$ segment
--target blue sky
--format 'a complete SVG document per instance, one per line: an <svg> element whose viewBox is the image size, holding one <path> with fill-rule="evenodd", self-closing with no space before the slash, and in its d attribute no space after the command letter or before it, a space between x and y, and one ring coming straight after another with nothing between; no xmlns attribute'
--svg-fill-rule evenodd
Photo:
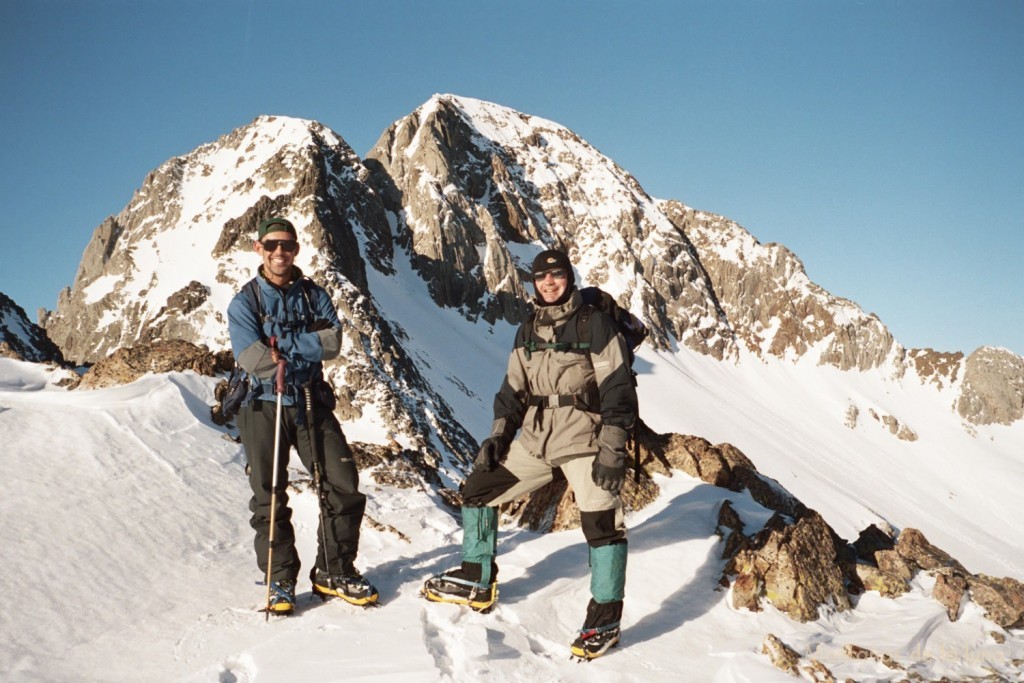
<svg viewBox="0 0 1024 683"><path fill-rule="evenodd" d="M986 343L1024 354L1024 287L1018 274L1024 255L1024 221L1020 208L1024 178L1024 3L1015 1L711 2L522 1L518 2L331 2L243 0L108 1L3 0L0 5L0 198L11 238L0 289L29 312L56 306L58 292L72 283L82 252L99 222L122 209L148 173L172 156L186 153L266 113L316 119L338 132L362 157L386 127L440 91L483 99L560 122L628 169L650 193L734 218L762 242L782 242L800 257L813 281L877 314L904 346L968 351Z"/></svg>

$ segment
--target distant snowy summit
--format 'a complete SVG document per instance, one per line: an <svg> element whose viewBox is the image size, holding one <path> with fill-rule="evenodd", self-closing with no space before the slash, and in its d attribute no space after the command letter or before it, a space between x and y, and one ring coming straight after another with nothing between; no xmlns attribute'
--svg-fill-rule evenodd
<svg viewBox="0 0 1024 683"><path fill-rule="evenodd" d="M877 317L811 283L798 257L780 244L761 244L736 222L669 200L652 199L635 178L566 127L545 119L467 97L437 95L389 127L362 161L339 135L316 122L266 115L151 172L125 208L96 228L72 285L60 293L56 311L43 314L41 324L69 360L91 363L122 347L163 339L184 339L218 349L227 347L225 310L232 295L250 277L255 265L251 244L257 222L272 214L284 214L301 227L300 267L331 290L352 341L331 370L352 395L343 397L342 414L380 413L388 431L432 434L431 420L410 394L446 405L440 389L424 377L403 334L402 311L378 309L383 286L424 296L424 304L488 325L522 322L527 312L529 262L541 248L561 247L571 254L582 282L600 285L651 325L653 344L662 349L683 347L727 363L757 363L772 358L912 379L950 394L949 404L969 423L1009 423L1024 417L1024 360L1007 351L985 348L970 355L904 349ZM450 411L443 408L439 443L465 439Z"/></svg>

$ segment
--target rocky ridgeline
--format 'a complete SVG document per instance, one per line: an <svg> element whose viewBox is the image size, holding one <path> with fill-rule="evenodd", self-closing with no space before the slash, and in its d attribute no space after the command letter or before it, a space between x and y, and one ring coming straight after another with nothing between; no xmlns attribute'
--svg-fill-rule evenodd
<svg viewBox="0 0 1024 683"><path fill-rule="evenodd" d="M56 311L40 313L41 324L70 362L94 363L119 348L177 338L217 350L227 348L225 305L252 271L251 237L258 221L272 214L287 214L299 226L304 254L312 254L310 275L326 285L348 326L344 356L328 365L328 373L342 389L340 416L350 420L368 410L384 415L393 431L440 453L452 454L448 444L473 445L439 395L423 380L402 339L401 324L377 308L368 273L397 274L395 259L407 260L438 306L456 309L469 320L520 322L525 316L527 258L539 244L567 249L577 263L581 281L602 286L651 325L651 344L666 349L675 343L730 363L741 348L761 358L804 359L850 371L878 370L896 378L911 372L938 389L955 389L954 408L969 424L1010 423L1023 417L1024 360L997 349L980 350L969 357L902 348L877 317L811 283L797 257L780 245L761 245L742 227L724 217L694 210L677 201L653 200L633 177L570 130L550 121L477 100L440 94L389 127L362 161L338 134L315 122L264 116L151 172L123 211L97 226L72 285L60 293ZM916 429L895 414L877 419L898 438L910 438ZM441 426L437 431L422 406L440 405Z"/></svg>
<svg viewBox="0 0 1024 683"><path fill-rule="evenodd" d="M41 362L63 364L64 359L60 349L47 335L43 329L29 321L24 310L5 294L0 291L0 357L4 357L33 362Z"/></svg>
<svg viewBox="0 0 1024 683"><path fill-rule="evenodd" d="M762 357L795 358L804 356L823 345L817 362L848 370L864 371L889 365L902 372L899 360L904 352L877 317L866 314L852 302L833 296L809 279L800 260L791 251L778 244L762 245L746 230L724 217L697 211L673 200L662 203L661 208L677 227L690 238L712 283L714 292L738 339L748 350Z"/></svg>

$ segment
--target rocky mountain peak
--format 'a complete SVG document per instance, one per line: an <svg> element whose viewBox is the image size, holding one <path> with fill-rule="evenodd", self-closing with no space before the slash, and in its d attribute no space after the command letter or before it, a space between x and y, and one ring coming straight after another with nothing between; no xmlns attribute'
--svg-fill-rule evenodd
<svg viewBox="0 0 1024 683"><path fill-rule="evenodd" d="M339 413L343 420L373 414L382 432L431 453L466 456L475 446L444 396L478 408L482 401L458 379L408 335L400 307L423 291L438 308L427 317L460 321L517 324L526 318L532 293L528 266L542 249L556 247L571 254L581 284L599 284L651 327L650 343L661 349L684 347L719 360L738 362L744 357L818 363L852 371L879 371L895 379L909 372L944 391L973 387L962 410L966 420L1016 419L1013 388L1003 391L977 374L986 366L1013 370L1013 364L977 361L970 383L959 359L932 352L906 352L877 318L810 281L798 257L780 244L762 244L735 222L676 201L652 199L636 179L565 126L492 103L454 95L437 95L387 128L363 161L338 135L318 122L266 115L185 155L170 159L148 175L127 206L95 229L72 286L61 292L56 311L41 314L42 325L68 358L77 363L92 363L121 348L179 338L217 351L228 347L225 311L232 296L253 274L258 261L251 248L259 220L281 214L295 222L303 245L297 265L328 289L347 327L344 355L327 368L341 394ZM1007 409L981 408L980 395L1008 403ZM851 406L868 415L873 406ZM904 425L902 416L882 415Z"/></svg>
<svg viewBox="0 0 1024 683"><path fill-rule="evenodd" d="M390 208L396 215L399 241L411 250L415 269L428 283L436 304L463 309L467 315L518 322L524 318L524 282L533 256L544 248L562 248L574 259L581 283L599 285L652 324L655 344L667 346L672 339L720 359L735 353L732 332L691 245L632 176L564 126L490 103L451 95L436 95L416 111L392 125L368 154L366 164L389 186Z"/></svg>
<svg viewBox="0 0 1024 683"><path fill-rule="evenodd" d="M384 274L392 272L393 245L388 218L366 168L343 139L319 123L283 117L261 116L248 125L165 163L148 175L127 206L95 229L73 285L60 294L57 310L43 315L46 330L70 358L91 364L118 349L177 339L219 350L228 347L226 309L232 297L255 272L259 260L252 247L259 221L276 214L290 218L296 226L303 247L296 264L330 292L345 326L347 356L329 364L326 372L339 389L339 414L350 420L369 407L387 423L388 429L430 452L470 450L461 445L472 441L441 398L422 378L398 339L400 332L376 308L368 288L367 267ZM428 416L422 405L435 407Z"/></svg>

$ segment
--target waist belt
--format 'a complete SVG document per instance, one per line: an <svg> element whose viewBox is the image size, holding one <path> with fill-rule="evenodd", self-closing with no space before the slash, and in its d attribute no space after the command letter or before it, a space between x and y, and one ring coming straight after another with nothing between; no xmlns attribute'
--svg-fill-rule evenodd
<svg viewBox="0 0 1024 683"><path fill-rule="evenodd" d="M589 410L586 400L586 397L578 395L545 395L541 396L530 396L528 400L528 406L541 408L570 407L574 407L585 410Z"/></svg>
<svg viewBox="0 0 1024 683"><path fill-rule="evenodd" d="M543 411L548 408L571 407L588 412L600 412L592 406L599 406L599 395L596 389L584 394L575 394L532 395L528 397L527 402L528 407L537 407L534 419L534 427L540 430L543 426Z"/></svg>

